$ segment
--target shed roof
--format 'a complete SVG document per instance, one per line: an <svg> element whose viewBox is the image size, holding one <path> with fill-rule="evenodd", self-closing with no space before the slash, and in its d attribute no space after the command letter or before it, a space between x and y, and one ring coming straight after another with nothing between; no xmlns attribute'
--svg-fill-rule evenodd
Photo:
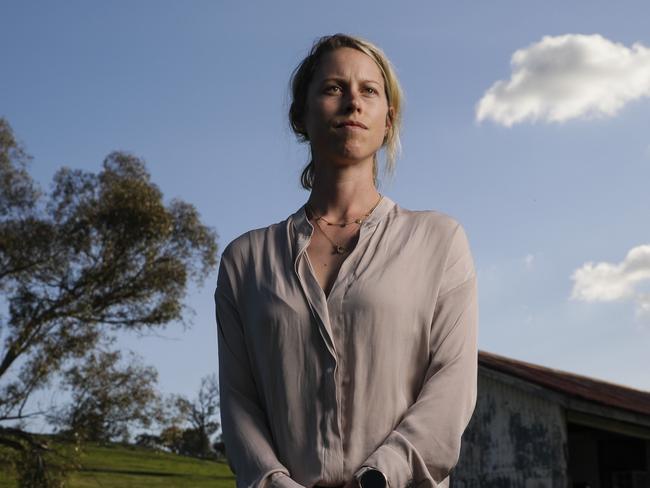
<svg viewBox="0 0 650 488"><path fill-rule="evenodd" d="M620 408L642 414L650 415L650 392L640 390L596 379L509 358L485 351L479 351L479 365L514 376L565 394L606 405Z"/></svg>

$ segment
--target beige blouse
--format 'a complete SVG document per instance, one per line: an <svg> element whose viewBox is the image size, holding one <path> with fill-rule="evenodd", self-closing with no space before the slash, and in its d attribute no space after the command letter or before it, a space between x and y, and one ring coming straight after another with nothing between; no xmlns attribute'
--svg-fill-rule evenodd
<svg viewBox="0 0 650 488"><path fill-rule="evenodd" d="M370 466L385 473L391 488L412 486L447 487L449 471L457 464L462 434L470 419L476 403L478 310L476 276L466 233L456 220L437 211L407 211L385 196L361 226L358 243L343 263L327 298L315 277L306 250L314 229L307 218L304 206L282 222L244 233L229 244L222 253L215 296L218 336L220 400L223 437L230 466L236 475L238 488L337 486L347 482Z"/></svg>

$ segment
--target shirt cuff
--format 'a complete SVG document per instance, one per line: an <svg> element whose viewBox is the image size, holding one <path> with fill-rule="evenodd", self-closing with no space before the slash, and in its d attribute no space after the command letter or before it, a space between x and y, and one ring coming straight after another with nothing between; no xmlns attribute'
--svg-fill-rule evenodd
<svg viewBox="0 0 650 488"><path fill-rule="evenodd" d="M282 472L273 472L270 477L266 488L304 488L303 486L294 481L291 477L286 474Z"/></svg>
<svg viewBox="0 0 650 488"><path fill-rule="evenodd" d="M380 471L385 477L387 481L387 488L404 488L413 486L413 477L411 467L407 460L394 449L385 443L379 447L366 461L362 467L355 473L354 477L358 480L363 473L369 469L374 469Z"/></svg>

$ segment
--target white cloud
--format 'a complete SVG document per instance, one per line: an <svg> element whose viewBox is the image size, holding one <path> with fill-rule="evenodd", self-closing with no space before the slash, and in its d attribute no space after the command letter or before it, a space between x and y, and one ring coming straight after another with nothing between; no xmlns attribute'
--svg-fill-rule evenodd
<svg viewBox="0 0 650 488"><path fill-rule="evenodd" d="M650 280L650 245L641 245L630 250L623 261L619 263L612 263L602 262L598 263L588 262L574 272L571 277L574 282L571 299L580 300L588 302L619 301L629 299L634 299L636 303L636 317L650 317L650 294L637 291L637 289L642 282Z"/></svg>
<svg viewBox="0 0 650 488"><path fill-rule="evenodd" d="M527 254L524 259L525 268L530 271L533 267L535 258L534 254Z"/></svg>
<svg viewBox="0 0 650 488"><path fill-rule="evenodd" d="M640 319L650 319L650 294L647 293L643 294L639 294L637 297L637 302L636 317Z"/></svg>
<svg viewBox="0 0 650 488"><path fill-rule="evenodd" d="M476 106L476 121L488 119L509 127L524 120L555 122L562 122L573 118L613 116L628 102L646 96L650 96L650 48L636 42L630 47L609 40L598 34L591 35L567 34L560 36L546 36L540 41L515 52L511 59L512 72L510 80L499 80L490 87Z"/></svg>

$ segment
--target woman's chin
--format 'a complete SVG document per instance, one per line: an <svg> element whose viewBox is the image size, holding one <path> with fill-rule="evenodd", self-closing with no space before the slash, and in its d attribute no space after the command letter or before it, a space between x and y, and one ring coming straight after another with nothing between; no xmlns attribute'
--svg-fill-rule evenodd
<svg viewBox="0 0 650 488"><path fill-rule="evenodd" d="M342 169L356 166L361 167L368 165L372 168L373 160L373 155L367 156L369 155L345 154L341 154L326 160L330 166Z"/></svg>
<svg viewBox="0 0 650 488"><path fill-rule="evenodd" d="M329 156L324 158L324 160L328 160L336 164L347 166L368 163L372 164L376 152L368 150L367 148L360 147L356 146L345 146L336 151L332 151Z"/></svg>

